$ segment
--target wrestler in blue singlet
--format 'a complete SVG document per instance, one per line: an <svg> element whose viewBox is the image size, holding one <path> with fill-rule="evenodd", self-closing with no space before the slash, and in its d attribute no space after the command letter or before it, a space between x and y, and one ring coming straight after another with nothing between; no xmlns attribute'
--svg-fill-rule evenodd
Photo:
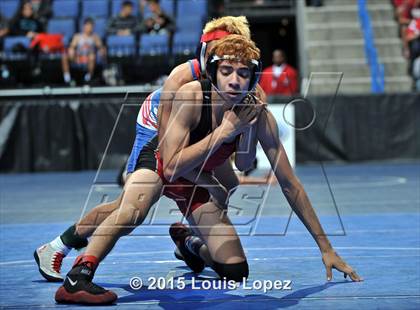
<svg viewBox="0 0 420 310"><path fill-rule="evenodd" d="M136 136L130 156L127 162L126 171L128 173L132 173L135 169L138 157L145 144L151 140L157 133L158 125L158 117L157 119L158 110L162 88L159 88L150 94L143 103L138 114L136 125ZM200 67L197 59L187 61L190 65L191 72L194 80L200 79Z"/></svg>

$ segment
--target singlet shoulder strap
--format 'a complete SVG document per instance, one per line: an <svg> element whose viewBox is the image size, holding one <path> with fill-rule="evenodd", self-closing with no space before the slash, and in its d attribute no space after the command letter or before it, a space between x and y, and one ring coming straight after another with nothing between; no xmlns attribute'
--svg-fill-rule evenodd
<svg viewBox="0 0 420 310"><path fill-rule="evenodd" d="M203 95L202 117L201 118L202 121L203 119L206 121L206 125L209 129L210 132L212 128L212 119L211 98L211 84L210 80L206 79L202 81L200 81Z"/></svg>
<svg viewBox="0 0 420 310"><path fill-rule="evenodd" d="M190 144L196 143L205 137L212 129L212 120L211 97L211 84L209 80L200 80L201 87L203 94L203 98L201 114L200 120L196 128L191 132L190 137Z"/></svg>
<svg viewBox="0 0 420 310"><path fill-rule="evenodd" d="M200 65L198 60L196 59L191 59L193 60L189 60L188 62L190 66L191 73L193 77L194 80L199 80L201 78Z"/></svg>

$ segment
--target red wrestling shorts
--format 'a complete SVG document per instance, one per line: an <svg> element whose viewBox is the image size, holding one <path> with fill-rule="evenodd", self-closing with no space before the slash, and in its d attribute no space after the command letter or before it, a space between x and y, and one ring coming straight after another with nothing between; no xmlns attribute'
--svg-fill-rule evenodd
<svg viewBox="0 0 420 310"><path fill-rule="evenodd" d="M135 169L148 169L158 173L164 185L164 189L162 194L174 200L177 204L180 210L185 216L189 216L192 212L210 200L210 195L208 190L193 183L181 177L174 182L170 182L165 179L163 171L163 163L158 150L158 145L157 136L156 136L145 145L139 154ZM207 161L203 169L203 170L208 172L214 170L215 167L225 162L234 151L235 149L235 143L223 144Z"/></svg>

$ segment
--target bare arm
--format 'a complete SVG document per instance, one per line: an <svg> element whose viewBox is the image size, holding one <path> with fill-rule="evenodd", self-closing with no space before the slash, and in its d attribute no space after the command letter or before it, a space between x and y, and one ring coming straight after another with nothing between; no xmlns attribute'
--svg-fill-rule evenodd
<svg viewBox="0 0 420 310"><path fill-rule="evenodd" d="M161 144L164 173L166 179L172 181L185 174L205 161L207 157L219 148L226 138L220 126L202 140L192 145L188 145L190 137L190 130L193 129L197 121L201 115L201 85L197 82L193 82L181 87L175 98L172 105L172 109L167 127L171 129L167 131Z"/></svg>
<svg viewBox="0 0 420 310"><path fill-rule="evenodd" d="M79 34L75 34L72 40L68 49L68 53L70 58L73 59L75 56L75 50L77 45L79 41Z"/></svg>
<svg viewBox="0 0 420 310"><path fill-rule="evenodd" d="M256 155L257 139L256 130L257 132L257 126L256 119L252 121L255 124L250 124L240 136L238 140L237 145L235 156L235 164L237 168L241 171L245 171L249 169L253 164ZM251 108L247 105L252 105L256 110L258 116L262 110L266 108L266 104L257 97L253 96L247 96L241 104L243 108Z"/></svg>
<svg viewBox="0 0 420 310"><path fill-rule="evenodd" d="M241 171L247 171L252 165L254 161L256 154L256 149L258 141L257 142L256 128L255 124L250 126L248 126L244 133L240 135L237 144L235 156L235 164L237 168Z"/></svg>
<svg viewBox="0 0 420 310"><path fill-rule="evenodd" d="M169 118L171 113L172 103L175 97L176 92L180 89L180 87L189 82L193 81L193 76L192 78L190 67L188 63L184 63L174 68L165 82L162 89L161 94L159 108L158 113L159 125L158 127L159 141L163 141L169 120ZM162 156L164 150L160 150Z"/></svg>
<svg viewBox="0 0 420 310"><path fill-rule="evenodd" d="M99 52L101 57L105 58L106 56L106 49L100 37L96 34L94 36L96 48L97 48Z"/></svg>
<svg viewBox="0 0 420 310"><path fill-rule="evenodd" d="M317 217L306 193L303 187L294 173L291 167L283 146L280 141L279 137L277 124L273 116L269 111L266 110L261 113L258 124L258 140L261 144L265 153L269 160L275 175L279 183L284 194L293 210L314 238L322 252L328 251L332 249L331 245Z"/></svg>
<svg viewBox="0 0 420 310"><path fill-rule="evenodd" d="M258 128L257 137L262 146L265 153L269 160L276 177L289 204L293 210L308 230L315 240L322 254L322 259L326 268L328 282L332 277L332 268L336 269L344 273L346 278L348 274L353 281L362 281L363 279L358 276L356 272L337 255L333 249L323 229L315 212L303 187L294 173L291 167L284 149L279 139L277 124L273 116L269 111L266 110L261 113L258 123Z"/></svg>

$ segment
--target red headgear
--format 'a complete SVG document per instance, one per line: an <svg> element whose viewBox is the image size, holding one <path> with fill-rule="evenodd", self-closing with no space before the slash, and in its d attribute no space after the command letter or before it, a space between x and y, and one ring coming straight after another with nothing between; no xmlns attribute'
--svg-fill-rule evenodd
<svg viewBox="0 0 420 310"><path fill-rule="evenodd" d="M204 74L206 69L206 64L204 59L206 53L207 43L216 40L223 38L231 34L227 31L223 30L216 30L209 32L202 35L201 37L199 50L196 51L199 52L197 56L198 59L200 64L201 74Z"/></svg>

